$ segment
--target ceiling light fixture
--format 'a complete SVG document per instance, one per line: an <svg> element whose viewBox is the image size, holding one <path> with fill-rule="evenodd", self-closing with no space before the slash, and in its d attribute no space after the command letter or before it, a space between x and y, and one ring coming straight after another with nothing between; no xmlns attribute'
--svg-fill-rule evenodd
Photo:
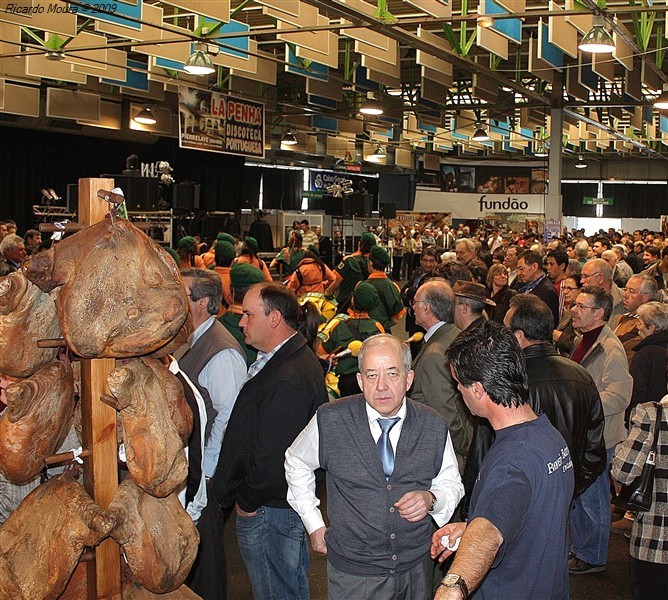
<svg viewBox="0 0 668 600"><path fill-rule="evenodd" d="M201 43L196 43L194 51L188 59L183 70L192 75L207 75L213 73L215 70L211 60L206 51L206 45Z"/></svg>
<svg viewBox="0 0 668 600"><path fill-rule="evenodd" d="M298 144L298 141L294 134L291 131L289 127L284 133L281 139L281 145L292 146Z"/></svg>
<svg viewBox="0 0 668 600"><path fill-rule="evenodd" d="M577 158L577 162L575 164L575 168L581 169L586 168L587 168L587 164L588 163L584 162L584 158L582 154L578 154Z"/></svg>
<svg viewBox="0 0 668 600"><path fill-rule="evenodd" d="M44 57L46 60L53 61L62 61L65 57L65 53L60 50L49 50L45 52Z"/></svg>
<svg viewBox="0 0 668 600"><path fill-rule="evenodd" d="M373 154L373 156L384 158L386 155L386 151L384 147L379 144L376 148Z"/></svg>
<svg viewBox="0 0 668 600"><path fill-rule="evenodd" d="M604 17L600 13L594 15L592 28L582 39L578 47L579 50L594 54L608 54L613 52L616 48L612 35L606 28L606 23Z"/></svg>
<svg viewBox="0 0 668 600"><path fill-rule="evenodd" d="M668 110L668 83L664 83L663 86L662 92L653 103L654 107L660 110Z"/></svg>
<svg viewBox="0 0 668 600"><path fill-rule="evenodd" d="M139 113L133 117L133 120L138 123L145 125L154 125L157 121L154 115L154 111L148 106L145 106Z"/></svg>
<svg viewBox="0 0 668 600"><path fill-rule="evenodd" d="M370 91L367 94L367 98L359 109L359 112L364 115L370 115L375 116L382 115L384 111L380 103L376 98L374 92Z"/></svg>
<svg viewBox="0 0 668 600"><path fill-rule="evenodd" d="M534 154L537 157L543 158L548 156L549 154L548 149L545 143L541 141L536 147Z"/></svg>
<svg viewBox="0 0 668 600"><path fill-rule="evenodd" d="M482 15L477 17L477 25L482 28L489 28L493 26L495 22L493 17L489 15Z"/></svg>
<svg viewBox="0 0 668 600"><path fill-rule="evenodd" d="M485 142L491 140L487 132L482 123L477 123L475 132L471 138L472 141L481 142Z"/></svg>

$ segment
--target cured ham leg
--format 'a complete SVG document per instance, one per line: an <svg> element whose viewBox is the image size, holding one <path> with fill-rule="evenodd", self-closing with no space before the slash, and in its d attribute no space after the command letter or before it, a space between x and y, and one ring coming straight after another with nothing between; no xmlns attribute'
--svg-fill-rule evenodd
<svg viewBox="0 0 668 600"><path fill-rule="evenodd" d="M126 580L123 585L122 592L122 600L202 600L201 596L191 590L187 586L183 585L174 591L166 594L155 594L147 590L134 580Z"/></svg>
<svg viewBox="0 0 668 600"><path fill-rule="evenodd" d="M39 349L36 340L46 338L57 338L61 337L54 300L52 296L42 291L28 280L21 272L17 271L0 279L0 373L11 377L20 378L30 377L40 368L56 357L58 348Z"/></svg>
<svg viewBox="0 0 668 600"><path fill-rule="evenodd" d="M149 591L160 594L171 592L179 588L187 576L196 557L199 541L199 534L192 520L183 508L175 493L165 498L156 498L147 494L128 477L121 484L108 510L118 523L111 533L112 538L119 543L136 580Z"/></svg>
<svg viewBox="0 0 668 600"><path fill-rule="evenodd" d="M7 407L0 419L0 470L7 479L13 483L23 485L35 479L44 466L44 459L48 456L54 454L64 441L70 429L73 419L75 403L74 398L74 377L70 364L57 360L53 360L28 379L11 385L5 391Z"/></svg>
<svg viewBox="0 0 668 600"><path fill-rule="evenodd" d="M85 546L95 546L109 534L115 523L113 519L91 500L83 488L70 477L65 475L58 475L31 492L11 515L0 529L0 598L16 600L55 600L61 595L82 553Z"/></svg>
<svg viewBox="0 0 668 600"><path fill-rule="evenodd" d="M120 358L140 356L153 352L168 342L179 332L188 312L187 297L177 266L165 250L126 220L119 219L114 223L107 219L66 238L48 250L30 257L23 266L26 277L46 292L63 286L56 303L61 330L70 348L77 354L85 358L108 357Z"/></svg>
<svg viewBox="0 0 668 600"><path fill-rule="evenodd" d="M187 479L188 467L184 449L193 426L193 415L186 401L181 383L167 368L155 359L143 358L132 361L113 371L107 377L112 396L104 395L102 400L119 411L124 433L124 440L128 470L137 485L155 497L164 497L179 489Z"/></svg>

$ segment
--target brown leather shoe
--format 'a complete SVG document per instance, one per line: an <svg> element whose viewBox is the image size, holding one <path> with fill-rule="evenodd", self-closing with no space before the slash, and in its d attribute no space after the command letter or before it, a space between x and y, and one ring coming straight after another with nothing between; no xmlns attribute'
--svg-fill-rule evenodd
<svg viewBox="0 0 668 600"><path fill-rule="evenodd" d="M612 534L621 535L625 533L630 533L633 526L633 520L625 517L611 524L610 530Z"/></svg>

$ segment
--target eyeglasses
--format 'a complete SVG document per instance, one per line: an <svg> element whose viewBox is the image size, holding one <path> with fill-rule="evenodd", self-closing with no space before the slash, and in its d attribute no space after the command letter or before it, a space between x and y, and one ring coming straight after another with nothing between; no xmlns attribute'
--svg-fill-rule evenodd
<svg viewBox="0 0 668 600"><path fill-rule="evenodd" d="M622 292L625 293L627 293L633 295L639 294L643 293L643 292L636 290L635 290L628 288L623 288Z"/></svg>
<svg viewBox="0 0 668 600"><path fill-rule="evenodd" d="M415 305L423 303L426 304L426 301L422 301L413 299L410 300L410 305L413 307L415 307Z"/></svg>
<svg viewBox="0 0 668 600"><path fill-rule="evenodd" d="M595 272L588 275L586 274L581 274L581 279L588 279L594 276L595 275L602 273L600 272Z"/></svg>
<svg viewBox="0 0 668 600"><path fill-rule="evenodd" d="M590 306L584 305L576 302L574 306L574 308L576 308L580 310L585 309L595 310L600 308L601 307Z"/></svg>

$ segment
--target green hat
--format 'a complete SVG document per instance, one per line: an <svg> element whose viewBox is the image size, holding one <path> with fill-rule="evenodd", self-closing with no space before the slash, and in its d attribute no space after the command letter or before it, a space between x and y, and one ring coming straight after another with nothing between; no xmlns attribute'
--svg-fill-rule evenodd
<svg viewBox="0 0 668 600"><path fill-rule="evenodd" d="M388 253L381 247L375 244L370 251L370 259L375 262L379 263L385 266L390 265L390 257Z"/></svg>
<svg viewBox="0 0 668 600"><path fill-rule="evenodd" d="M376 288L371 284L367 282L361 282L355 289L353 296L353 302L356 309L360 311L368 312L377 306L380 301Z"/></svg>
<svg viewBox="0 0 668 600"><path fill-rule="evenodd" d="M262 271L256 267L248 263L243 263L237 262L232 265L230 271L231 287L235 289L243 289L247 288L253 284L265 281L265 277Z"/></svg>
<svg viewBox="0 0 668 600"><path fill-rule="evenodd" d="M179 265L180 259L178 255L175 250L170 247L163 247L170 255L173 258L177 265Z"/></svg>
<svg viewBox="0 0 668 600"><path fill-rule="evenodd" d="M215 260L230 259L234 259L236 255L234 245L227 241L218 241L215 246Z"/></svg>
<svg viewBox="0 0 668 600"><path fill-rule="evenodd" d="M255 250L257 251L259 249L259 245L257 241L254 237L250 236L247 236L244 240L247 246L251 247Z"/></svg>
<svg viewBox="0 0 668 600"><path fill-rule="evenodd" d="M191 236L185 236L178 241L177 246L178 249L194 246L196 246L196 240Z"/></svg>
<svg viewBox="0 0 668 600"><path fill-rule="evenodd" d="M218 234L216 238L218 242L223 241L229 242L230 243L234 246L236 242L235 238L231 235L228 233L223 232Z"/></svg>
<svg viewBox="0 0 668 600"><path fill-rule="evenodd" d="M361 235L360 241L361 245L366 248L369 249L376 244L376 238L371 232L366 232Z"/></svg>
<svg viewBox="0 0 668 600"><path fill-rule="evenodd" d="M309 245L308 247L308 251L309 251L318 256L319 256L319 251L317 247L313 245Z"/></svg>

